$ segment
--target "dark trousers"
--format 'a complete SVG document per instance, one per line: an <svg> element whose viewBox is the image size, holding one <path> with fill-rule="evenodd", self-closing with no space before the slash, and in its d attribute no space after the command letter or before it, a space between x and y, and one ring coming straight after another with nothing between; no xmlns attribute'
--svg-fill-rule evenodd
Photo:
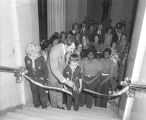
<svg viewBox="0 0 146 120"><path fill-rule="evenodd" d="M48 96L46 92L45 93L46 90L40 87L35 85L36 84L30 83L30 85L32 93L33 99L34 107L39 107L41 104L42 108L46 108L47 106Z"/></svg>
<svg viewBox="0 0 146 120"><path fill-rule="evenodd" d="M63 93L59 91L51 90L49 90L49 93L51 105L52 107L57 108L57 107L62 108L63 106ZM54 87L63 88L63 85L58 82L54 83L49 82L49 86L50 85Z"/></svg>
<svg viewBox="0 0 146 120"><path fill-rule="evenodd" d="M74 109L76 112L79 108L79 94L78 93L73 91L72 94L74 95L70 96L72 95L67 95L67 110L70 110L73 102Z"/></svg>
<svg viewBox="0 0 146 120"><path fill-rule="evenodd" d="M101 107L105 107L106 108L107 107L107 103L108 97L104 96L96 96L95 102L95 106ZM110 86L111 88L110 81L111 80L108 81L104 84L102 86L98 85L96 89L96 92L100 92L99 93L108 95L109 91ZM101 83L106 77L102 76L100 78Z"/></svg>
<svg viewBox="0 0 146 120"><path fill-rule="evenodd" d="M87 93L83 91L80 93L80 106L83 106L85 104L87 108L91 108L93 103L93 98L94 98L93 94ZM83 89L88 89L94 91L95 91L95 89L98 83L98 82L97 78L96 80L89 84L88 84L84 82L83 83ZM91 81L94 77L95 76L88 78L84 78L87 79L91 79Z"/></svg>

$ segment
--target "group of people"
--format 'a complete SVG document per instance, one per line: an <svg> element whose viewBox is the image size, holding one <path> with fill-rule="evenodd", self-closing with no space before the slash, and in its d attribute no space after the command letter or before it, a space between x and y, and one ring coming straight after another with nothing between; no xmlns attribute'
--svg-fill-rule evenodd
<svg viewBox="0 0 146 120"><path fill-rule="evenodd" d="M48 94L45 89L30 83L32 93L34 106L37 107L48 108L48 97L52 107L62 109L64 109L63 104L65 102L67 110L70 110L73 104L75 111L79 110L79 107L86 105L87 108L91 108L93 105L100 107L107 107L107 103L108 99L106 96L96 96L92 94L85 92L84 89L87 89L108 95L110 91L115 91L118 85L123 79L126 66L126 61L128 53L128 45L127 34L125 34L125 24L120 22L114 27L109 26L105 26L101 24L96 25L91 23L82 22L80 25L78 23L74 23L71 30L67 32L63 31L60 34L56 32L51 36L49 40L45 40L41 41L40 45L34 43L30 43L26 48L26 52L27 56L25 58L26 69L28 70L28 76L34 80L45 85L62 88L64 88L72 92L72 96L67 94L63 94L62 92L53 90L49 90Z"/></svg>

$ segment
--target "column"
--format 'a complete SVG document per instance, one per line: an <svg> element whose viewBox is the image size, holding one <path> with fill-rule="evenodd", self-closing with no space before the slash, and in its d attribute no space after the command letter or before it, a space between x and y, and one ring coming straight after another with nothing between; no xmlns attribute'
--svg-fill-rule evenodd
<svg viewBox="0 0 146 120"><path fill-rule="evenodd" d="M34 41L39 42L39 38L38 19L38 14L37 1L35 0L22 0L24 1L18 0L0 0L0 64L1 66L16 67L24 65L25 49L26 46L29 42ZM9 73L0 73L0 110L3 110L7 108L23 104L25 104L31 100L31 96L30 89L27 82L19 84L16 84L15 79L13 74Z"/></svg>
<svg viewBox="0 0 146 120"><path fill-rule="evenodd" d="M146 44L145 40L146 36L145 32L146 30L146 1L144 0L140 0L138 3L135 22L134 24L134 28L132 38L130 50L128 58L128 61L126 73L126 77L127 77L131 78L132 82L133 83L142 84L142 85L146 84L146 74L145 76L146 70L145 64L146 60ZM122 96L121 100L120 109L120 113L123 113L120 115L123 115L123 120L142 120L146 119L145 115L146 113L146 107L145 109L146 101L146 96L145 92L144 94L140 92L141 93L136 94L136 98L127 98L124 96Z"/></svg>

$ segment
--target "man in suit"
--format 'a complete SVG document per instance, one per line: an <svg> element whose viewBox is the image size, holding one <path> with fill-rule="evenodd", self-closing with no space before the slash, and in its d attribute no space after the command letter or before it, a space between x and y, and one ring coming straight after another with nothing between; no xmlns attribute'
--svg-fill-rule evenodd
<svg viewBox="0 0 146 120"><path fill-rule="evenodd" d="M93 43L94 42L94 38L96 34L94 25L92 23L89 27L89 29L85 34L88 38L90 43Z"/></svg>
<svg viewBox="0 0 146 120"><path fill-rule="evenodd" d="M63 71L67 64L69 56L70 53L74 51L75 47L74 41L72 39L68 40L70 39L66 39L62 42L64 43L57 44L56 46L52 47L51 52L50 50L49 58L47 62L48 70L49 68L49 84L50 86L63 88L63 86L64 84L70 87L73 87L74 83L71 81L66 80L66 79L63 75ZM55 91L51 90L49 91L50 99L50 100L52 107L63 109L63 105L62 107L63 101L63 93L59 92L60 91Z"/></svg>
<svg viewBox="0 0 146 120"><path fill-rule="evenodd" d="M118 66L119 70L118 68L119 76L119 82L118 80L119 84L124 78L124 75L126 66L126 62L128 54L127 48L128 42L127 38L127 34L122 33L124 34L121 35L121 39L118 43L117 46L117 50L119 54L120 62L118 63L119 67Z"/></svg>
<svg viewBox="0 0 146 120"><path fill-rule="evenodd" d="M86 22L82 22L80 32L81 35L85 35L87 31L87 23Z"/></svg>
<svg viewBox="0 0 146 120"><path fill-rule="evenodd" d="M98 24L97 28L96 33L99 37L99 43L104 43L104 41L105 29L103 25L104 24L99 23L101 24Z"/></svg>
<svg viewBox="0 0 146 120"><path fill-rule="evenodd" d="M122 27L117 27L115 33L114 32L112 42L116 42L119 43L121 39L122 31Z"/></svg>

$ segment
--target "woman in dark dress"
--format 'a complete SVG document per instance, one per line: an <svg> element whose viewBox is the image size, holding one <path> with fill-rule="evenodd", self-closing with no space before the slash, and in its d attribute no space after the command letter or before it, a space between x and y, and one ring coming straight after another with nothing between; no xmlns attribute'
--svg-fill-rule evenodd
<svg viewBox="0 0 146 120"><path fill-rule="evenodd" d="M111 59L110 60L111 50L110 48L106 48L104 51L104 58L101 59L101 66L102 64L100 79L99 77L100 83L99 81L99 86L97 86L97 92L108 95L110 87L112 86L112 81L111 83L114 67L114 65ZM105 107L106 109L107 105L107 100L109 99L105 96L98 96L95 102L95 105L101 107Z"/></svg>

